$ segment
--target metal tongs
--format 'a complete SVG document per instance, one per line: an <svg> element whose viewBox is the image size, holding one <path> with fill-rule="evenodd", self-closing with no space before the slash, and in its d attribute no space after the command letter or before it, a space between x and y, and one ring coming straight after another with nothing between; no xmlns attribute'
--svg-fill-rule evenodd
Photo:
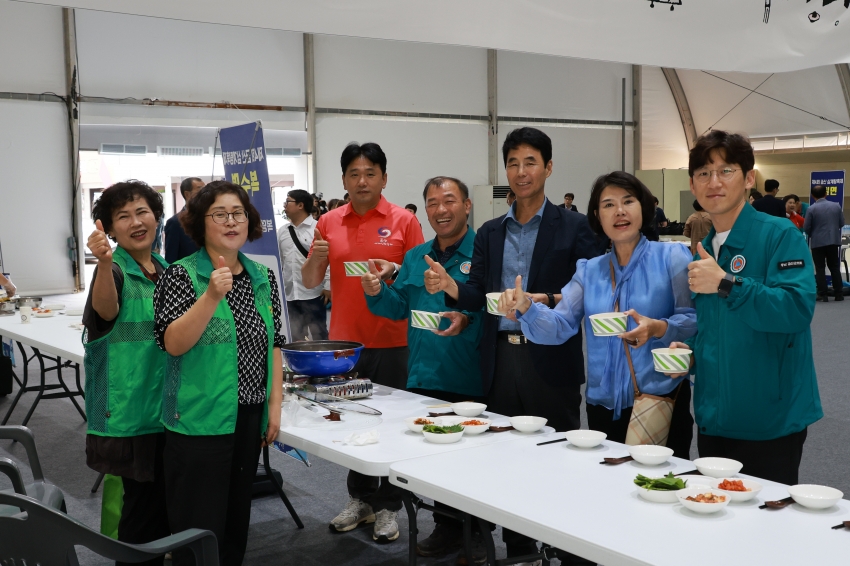
<svg viewBox="0 0 850 566"><path fill-rule="evenodd" d="M325 409L335 414L356 413L378 416L383 415L380 411L362 404L341 397L313 391L299 390L291 392L295 395L314 405Z"/></svg>

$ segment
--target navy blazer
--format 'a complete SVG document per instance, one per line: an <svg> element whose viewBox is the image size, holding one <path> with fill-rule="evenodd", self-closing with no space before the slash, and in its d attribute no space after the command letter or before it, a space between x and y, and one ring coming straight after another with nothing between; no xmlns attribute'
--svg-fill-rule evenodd
<svg viewBox="0 0 850 566"><path fill-rule="evenodd" d="M165 236L164 257L169 264L173 263L198 251L198 246L185 232L179 220L179 216L185 211L185 207L184 210L168 219L165 225L164 232Z"/></svg>
<svg viewBox="0 0 850 566"><path fill-rule="evenodd" d="M549 293L558 294L573 277L578 259L595 257L600 254L599 246L585 216L554 205L547 199L532 256L526 289L530 293ZM458 282L458 301L446 295L446 305L460 310L477 311L485 307L487 292L500 292L504 246L506 237L505 214L483 224L476 234L469 277L466 283ZM581 331L562 345L541 345L532 343L528 345L535 369L542 378L554 385L581 384L585 381ZM484 395L488 393L493 381L499 317L484 313L483 335L480 346L481 374Z"/></svg>

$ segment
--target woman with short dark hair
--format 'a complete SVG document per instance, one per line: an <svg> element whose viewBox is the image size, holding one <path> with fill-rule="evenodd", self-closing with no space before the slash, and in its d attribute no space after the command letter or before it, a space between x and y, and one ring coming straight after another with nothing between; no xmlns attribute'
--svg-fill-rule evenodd
<svg viewBox="0 0 850 566"><path fill-rule="evenodd" d="M654 199L647 187L631 174L618 171L599 177L594 183L588 208L588 220L595 233L609 237L613 245L611 252L589 260L578 260L574 277L562 290L562 299L553 310L539 303L532 303L524 293L509 288L500 298L500 310L516 309L523 332L531 341L541 344L560 344L580 332L583 317L585 321L587 352L586 404L589 428L607 433L609 440L625 442L634 398L634 391L629 356L640 393L676 398L667 446L673 449L676 456L689 459L693 420L690 412L690 384L683 378L673 379L655 370L651 350L696 334L696 316L687 280L691 257L684 245L648 241L644 232L651 229L654 212ZM631 317L628 331L617 337L594 336L588 315L616 311L623 311Z"/></svg>
<svg viewBox="0 0 850 566"><path fill-rule="evenodd" d="M281 307L279 290L272 270L247 258L240 250L247 240L253 241L264 235L260 217L243 188L223 180L207 184L188 204L181 221L188 235L200 246L199 251L173 264L164 274L156 288L154 333L159 347L168 353L161 417L166 430L165 463L166 492L170 524L175 533L190 528L209 529L217 535L221 564L236 565L243 563L250 517L252 487L262 446L272 444L279 430L282 393L282 368L280 324ZM192 564L192 552L174 552L174 564Z"/></svg>

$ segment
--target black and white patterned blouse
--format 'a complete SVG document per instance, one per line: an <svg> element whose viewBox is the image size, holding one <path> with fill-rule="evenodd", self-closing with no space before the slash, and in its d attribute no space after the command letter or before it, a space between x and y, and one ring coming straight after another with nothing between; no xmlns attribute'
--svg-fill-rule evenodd
<svg viewBox="0 0 850 566"><path fill-rule="evenodd" d="M259 404L266 400L266 381L268 342L264 323L255 305L252 284L246 269L233 277L233 288L224 296L234 316L237 338L238 372L238 402L242 405ZM191 279L184 267L175 264L170 266L161 277L154 293L155 317L154 336L159 347L165 351L164 336L169 325L183 315L194 305L196 298ZM274 324L274 347L283 347L285 340L281 333L281 317L282 311L278 286L273 272L268 269Z"/></svg>

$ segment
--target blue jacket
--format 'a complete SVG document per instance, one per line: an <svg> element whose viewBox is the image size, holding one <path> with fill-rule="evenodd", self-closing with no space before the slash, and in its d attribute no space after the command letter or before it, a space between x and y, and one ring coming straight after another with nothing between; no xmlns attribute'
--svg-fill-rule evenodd
<svg viewBox="0 0 850 566"><path fill-rule="evenodd" d="M483 311L479 310L474 312L463 311L469 318L469 326L456 336L450 337L439 336L428 330L413 328L408 322L408 344L410 352L408 363L408 378L407 387L441 391L479 397L483 395L479 367L479 348L483 327ZM399 274L393 285L389 286L383 283L379 295L365 297L368 308L373 314L395 320L408 319L411 309L437 313L448 310L445 306L444 292L429 294L424 287L424 272L429 268L423 257L427 255L436 260L430 241L411 249L406 255ZM470 227L457 251L444 266L449 275L458 281L465 282L469 276L475 233ZM440 328L445 330L450 322L444 318Z"/></svg>

